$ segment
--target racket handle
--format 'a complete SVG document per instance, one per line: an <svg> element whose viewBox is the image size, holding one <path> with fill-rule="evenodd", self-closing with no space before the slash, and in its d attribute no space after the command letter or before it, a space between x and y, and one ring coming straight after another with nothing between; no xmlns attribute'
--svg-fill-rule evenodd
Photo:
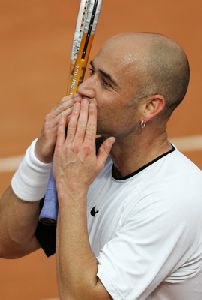
<svg viewBox="0 0 202 300"><path fill-rule="evenodd" d="M53 169L51 169L51 171L49 179L47 191L44 198L44 205L42 209L38 220L44 224L48 224L47 225L56 223L57 219L58 211L58 202L57 195L56 184L55 179L53 173Z"/></svg>

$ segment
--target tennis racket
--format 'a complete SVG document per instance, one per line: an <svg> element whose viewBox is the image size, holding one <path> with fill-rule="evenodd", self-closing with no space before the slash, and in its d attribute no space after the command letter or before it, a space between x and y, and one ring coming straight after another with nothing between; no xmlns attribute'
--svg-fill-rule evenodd
<svg viewBox="0 0 202 300"><path fill-rule="evenodd" d="M77 19L76 27L74 35L71 55L70 86L68 92L70 94L76 93L79 85L83 81L85 74L90 52L95 34L95 32L98 21L102 3L102 0L81 0L80 7ZM44 198L44 204L39 217L40 222L47 224L53 224L56 222L58 213L58 206L56 185L55 180L53 174L53 170L51 170L47 191Z"/></svg>

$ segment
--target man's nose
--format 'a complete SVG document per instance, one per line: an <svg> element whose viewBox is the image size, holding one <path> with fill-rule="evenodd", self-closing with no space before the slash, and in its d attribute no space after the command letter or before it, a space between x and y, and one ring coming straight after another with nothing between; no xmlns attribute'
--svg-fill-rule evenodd
<svg viewBox="0 0 202 300"><path fill-rule="evenodd" d="M91 76L90 78L88 78L81 83L78 88L78 92L82 97L95 98L95 90L93 88L93 84Z"/></svg>

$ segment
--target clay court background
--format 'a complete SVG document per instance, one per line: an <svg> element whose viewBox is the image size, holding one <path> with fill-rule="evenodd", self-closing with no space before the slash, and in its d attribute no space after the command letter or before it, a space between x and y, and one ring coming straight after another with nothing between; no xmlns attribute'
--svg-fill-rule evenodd
<svg viewBox="0 0 202 300"><path fill-rule="evenodd" d="M0 110L0 162L4 158L22 155L29 144L38 134L45 114L66 92L67 81L69 66L69 58L76 17L80 0L0 0L0 99L1 103ZM191 80L189 91L183 104L175 113L169 124L169 137L174 138L196 136L193 142L188 142L188 148L181 147L184 152L202 168L202 128L201 113L202 109L201 88L202 64L202 5L201 0L172 0L168 1L160 0L104 0L100 21L98 26L91 56L96 52L104 40L114 34L125 31L159 32L173 38L183 46L189 58L191 69ZM18 260L0 260L0 300L30 300L49 299L57 297L57 291L55 273L55 257L47 259L43 254L41 250L29 256ZM0 171L0 194L6 188L13 173L6 169ZM189 146L194 146L189 150Z"/></svg>

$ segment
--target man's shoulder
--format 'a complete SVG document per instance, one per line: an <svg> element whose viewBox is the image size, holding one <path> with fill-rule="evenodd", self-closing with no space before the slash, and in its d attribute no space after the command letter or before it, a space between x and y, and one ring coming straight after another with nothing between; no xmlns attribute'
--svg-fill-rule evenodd
<svg viewBox="0 0 202 300"><path fill-rule="evenodd" d="M201 169L189 158L178 149L175 146L175 151L173 153L173 157L172 155L171 159L175 165L177 161L177 165L175 166L179 165L179 167L184 166L186 168L185 170L193 172L202 174Z"/></svg>
<svg viewBox="0 0 202 300"><path fill-rule="evenodd" d="M169 158L167 164L167 166L165 170L166 172L165 176L168 182L164 181L166 182L168 186L173 185L173 188L182 192L190 191L194 192L194 191L198 193L201 189L202 183L202 172L198 166L181 152L177 149L176 149L173 154Z"/></svg>
<svg viewBox="0 0 202 300"><path fill-rule="evenodd" d="M139 180L131 181L130 193L127 193L127 210L129 212L150 210L158 214L160 211L169 213L170 210L172 217L173 211L176 211L176 216L179 217L182 211L186 212L186 215L193 213L193 215L196 213L197 209L202 213L202 171L189 159L179 151L176 149L175 151L158 162L152 165L142 172L139 177ZM136 191L133 195L133 184ZM132 206L134 209L130 210Z"/></svg>
<svg viewBox="0 0 202 300"><path fill-rule="evenodd" d="M197 165L176 148L174 152L168 155L160 161L149 170L146 175L148 182L152 182L154 184L158 184L159 187L166 188L166 187L170 188L171 185L181 188L183 185L186 190L186 187L190 189L194 184L194 186L202 184L202 172Z"/></svg>

